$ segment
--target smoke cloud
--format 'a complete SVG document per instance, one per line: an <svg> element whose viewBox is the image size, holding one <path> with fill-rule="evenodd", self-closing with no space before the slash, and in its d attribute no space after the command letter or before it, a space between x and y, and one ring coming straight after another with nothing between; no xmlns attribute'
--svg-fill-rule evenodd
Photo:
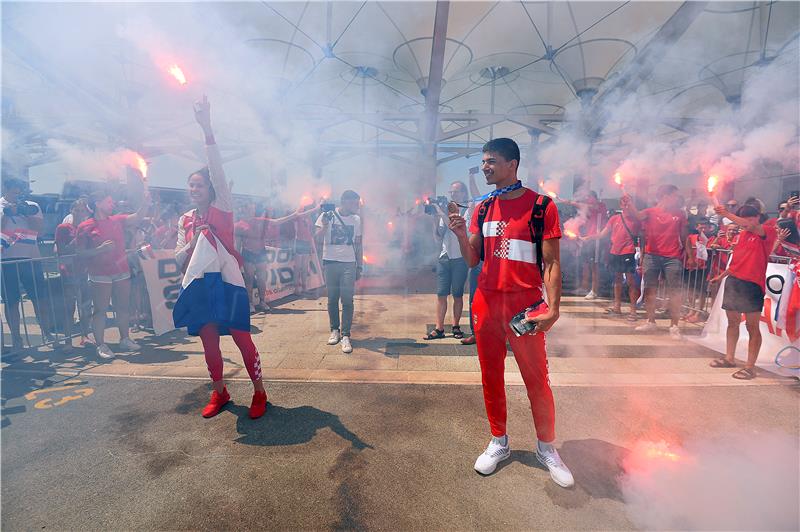
<svg viewBox="0 0 800 532"><path fill-rule="evenodd" d="M688 441L682 446L671 446L664 442L639 442L623 462L624 473L620 483L629 516L636 526L650 530L797 530L800 524L800 488L797 481L798 451L796 439L784 433L726 435L724 440L706 440Z"/></svg>

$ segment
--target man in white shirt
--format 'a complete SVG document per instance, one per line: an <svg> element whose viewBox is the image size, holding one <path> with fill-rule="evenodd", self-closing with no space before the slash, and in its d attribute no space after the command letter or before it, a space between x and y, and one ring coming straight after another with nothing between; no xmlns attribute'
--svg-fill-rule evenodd
<svg viewBox="0 0 800 532"><path fill-rule="evenodd" d="M353 301L356 280L360 278L363 260L362 243L362 222L357 213L360 207L360 196L352 190L346 190L341 197L341 206L333 211L323 212L316 221L316 236L324 236L323 251L323 265L328 293L328 309L331 332L327 345L334 345L341 342L342 351L347 354L352 352L350 337L354 310ZM341 320L339 303L341 299Z"/></svg>
<svg viewBox="0 0 800 532"><path fill-rule="evenodd" d="M449 219L446 219L449 213L439 211L435 228L435 237L441 244L440 253L436 267L437 283L436 321L434 330L427 334L424 339L429 340L445 338L444 321L446 317L448 304L448 296L452 296L453 300L452 317L454 338L462 339L464 334L460 327L460 321L462 316L464 303L463 299L465 284L469 268L462 256L457 238L453 232L448 229ZM451 184L449 192L451 201L465 206L468 199L467 186L461 180ZM467 207L459 207L459 215L468 216Z"/></svg>

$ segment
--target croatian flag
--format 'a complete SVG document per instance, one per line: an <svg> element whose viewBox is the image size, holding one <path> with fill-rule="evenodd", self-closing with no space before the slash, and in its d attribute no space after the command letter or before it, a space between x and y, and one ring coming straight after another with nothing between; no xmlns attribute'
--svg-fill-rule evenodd
<svg viewBox="0 0 800 532"><path fill-rule="evenodd" d="M207 229L199 237L188 263L178 298L173 309L173 319L176 327L187 327L189 335L198 335L201 327L209 323L216 323L221 335L230 334L230 329L250 331L249 301L240 267L235 257L230 254L222 243Z"/></svg>

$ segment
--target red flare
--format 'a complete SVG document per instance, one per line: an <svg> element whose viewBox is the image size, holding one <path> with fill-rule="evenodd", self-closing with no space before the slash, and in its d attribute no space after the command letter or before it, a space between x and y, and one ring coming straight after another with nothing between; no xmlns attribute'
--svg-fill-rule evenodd
<svg viewBox="0 0 800 532"><path fill-rule="evenodd" d="M713 194L716 187L719 181L719 180L718 176L714 175L710 175L708 178L707 183L707 189L709 193Z"/></svg>
<svg viewBox="0 0 800 532"><path fill-rule="evenodd" d="M177 80L180 85L187 85L187 80L181 68L176 64L172 64L168 69L169 74Z"/></svg>

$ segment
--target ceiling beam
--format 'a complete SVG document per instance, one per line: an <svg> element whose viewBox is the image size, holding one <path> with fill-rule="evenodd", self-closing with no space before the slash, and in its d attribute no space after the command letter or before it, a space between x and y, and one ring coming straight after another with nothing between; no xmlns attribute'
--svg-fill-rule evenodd
<svg viewBox="0 0 800 532"><path fill-rule="evenodd" d="M708 1L685 1L661 27L634 58L625 66L621 72L595 99L586 117L583 126L589 139L595 139L600 135L610 119L609 107L621 99L636 92L642 83L648 78L674 44L679 40L694 21L705 9Z"/></svg>
<svg viewBox="0 0 800 532"><path fill-rule="evenodd" d="M436 4L429 73L426 88L424 92L425 98L425 143L435 143L440 130L439 113L440 99L443 79L444 59L449 13L449 1L439 0Z"/></svg>

